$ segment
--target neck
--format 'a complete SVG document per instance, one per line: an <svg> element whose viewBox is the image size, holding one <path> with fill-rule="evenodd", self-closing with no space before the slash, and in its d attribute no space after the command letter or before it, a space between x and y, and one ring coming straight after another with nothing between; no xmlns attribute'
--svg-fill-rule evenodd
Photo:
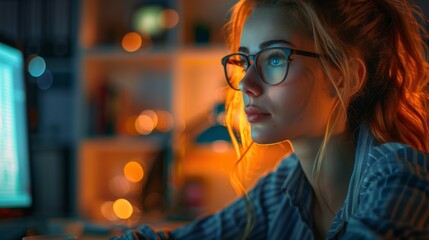
<svg viewBox="0 0 429 240"><path fill-rule="evenodd" d="M340 134L331 137L330 141L327 143L323 157L323 163L318 174L313 174L314 165L319 153L323 138L315 138L297 139L292 142L293 144L294 150L300 161L301 166L308 180L312 187L315 194L315 200L321 208L326 210L325 212L333 216L342 206L348 191L349 181L353 171L355 150L353 142L350 139L347 134Z"/></svg>

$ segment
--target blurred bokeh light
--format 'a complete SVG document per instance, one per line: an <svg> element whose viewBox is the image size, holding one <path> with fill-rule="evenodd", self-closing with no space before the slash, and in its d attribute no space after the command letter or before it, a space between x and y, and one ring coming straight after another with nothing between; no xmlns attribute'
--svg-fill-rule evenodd
<svg viewBox="0 0 429 240"><path fill-rule="evenodd" d="M174 126L174 119L171 113L161 110L157 110L159 111L156 111L158 118L158 123L155 128L157 130L161 132L167 132L171 130Z"/></svg>
<svg viewBox="0 0 429 240"><path fill-rule="evenodd" d="M136 11L136 12L134 16L134 21L135 29L141 33L147 34L151 36L154 36L160 34L164 29L162 25L160 15L163 10L164 9L160 6L155 5L151 6L148 6L142 7Z"/></svg>
<svg viewBox="0 0 429 240"><path fill-rule="evenodd" d="M113 202L111 201L106 201L101 205L100 210L103 216L104 217L109 220L112 221L114 221L118 219L113 210Z"/></svg>
<svg viewBox="0 0 429 240"><path fill-rule="evenodd" d="M168 29L173 28L179 23L179 15L177 11L173 9L165 9L160 13L161 23L161 24L163 27Z"/></svg>
<svg viewBox="0 0 429 240"><path fill-rule="evenodd" d="M135 127L137 132L142 135L149 135L153 131L155 127L153 119L149 116L144 114L140 114L137 118L135 122Z"/></svg>
<svg viewBox="0 0 429 240"><path fill-rule="evenodd" d="M140 49L142 45L143 41L141 36L139 33L135 32L129 32L123 37L122 42L122 46L125 51L130 52L134 52Z"/></svg>
<svg viewBox="0 0 429 240"><path fill-rule="evenodd" d="M127 179L131 182L135 183L139 182L143 179L144 175L144 171L143 167L137 162L135 161L131 161L127 163L124 168L124 174L126 178Z"/></svg>
<svg viewBox="0 0 429 240"><path fill-rule="evenodd" d="M53 75L49 70L45 70L43 74L37 78L37 85L40 89L45 90L49 89L52 85L54 81L54 79Z"/></svg>
<svg viewBox="0 0 429 240"><path fill-rule="evenodd" d="M156 112L152 110L146 110L142 112L141 115L145 115L151 118L153 122L153 124L155 127L158 123L158 116Z"/></svg>
<svg viewBox="0 0 429 240"><path fill-rule="evenodd" d="M31 58L31 59L28 66L28 70L31 76L35 77L39 77L44 73L46 69L46 65L45 61L42 57L38 56L29 57Z"/></svg>
<svg viewBox="0 0 429 240"><path fill-rule="evenodd" d="M121 198L119 199L117 199L113 204L113 210L116 216L121 219L128 219L133 213L133 207L129 201L125 199Z"/></svg>

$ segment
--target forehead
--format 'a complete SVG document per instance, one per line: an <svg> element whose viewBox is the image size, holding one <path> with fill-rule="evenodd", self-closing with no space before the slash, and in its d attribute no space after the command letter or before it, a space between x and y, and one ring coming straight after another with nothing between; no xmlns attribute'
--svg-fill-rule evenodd
<svg viewBox="0 0 429 240"><path fill-rule="evenodd" d="M283 7L256 7L246 21L242 31L242 34L239 46L248 48L252 52L258 51L261 43L272 40L285 40L292 43L294 48L303 49L314 49L312 40L305 30L305 26L297 20L293 14Z"/></svg>

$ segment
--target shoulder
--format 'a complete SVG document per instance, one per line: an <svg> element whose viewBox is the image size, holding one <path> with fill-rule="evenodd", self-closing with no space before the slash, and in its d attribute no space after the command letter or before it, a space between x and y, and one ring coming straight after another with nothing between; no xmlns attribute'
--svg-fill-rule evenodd
<svg viewBox="0 0 429 240"><path fill-rule="evenodd" d="M348 234L362 234L377 233L377 236L388 236L389 239L394 236L401 236L405 238L412 236L421 236L418 234L427 233L427 225L425 225L429 220L429 206L428 202L429 190L429 156L406 145L394 143L387 143L375 146L368 152L367 160L365 164L361 180L356 187L358 191L356 205L349 223Z"/></svg>
<svg viewBox="0 0 429 240"><path fill-rule="evenodd" d="M428 155L403 144L393 143L386 143L373 147L368 154L365 169L363 172L359 189L361 199L376 198L383 201L387 204L391 200L393 200L400 195L404 196L406 195L419 193L422 197L429 195L429 155Z"/></svg>
<svg viewBox="0 0 429 240"><path fill-rule="evenodd" d="M379 177L395 175L402 175L404 174L420 176L427 176L429 172L429 155L412 148L406 145L397 143L385 143L373 147L369 152L367 158L367 163L366 165L367 171L366 177Z"/></svg>
<svg viewBox="0 0 429 240"><path fill-rule="evenodd" d="M360 128L357 149L355 159L354 179L353 183L362 187L362 182L367 183L373 181L395 176L399 177L404 175L415 176L428 181L429 163L429 155L419 151L407 145L393 142L382 143L378 143L367 126L363 124Z"/></svg>

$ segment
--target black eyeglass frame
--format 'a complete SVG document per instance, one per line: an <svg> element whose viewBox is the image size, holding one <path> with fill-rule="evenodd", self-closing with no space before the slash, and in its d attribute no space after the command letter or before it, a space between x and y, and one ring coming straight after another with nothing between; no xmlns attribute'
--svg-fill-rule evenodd
<svg viewBox="0 0 429 240"><path fill-rule="evenodd" d="M293 54L299 55L316 58L320 58L320 54L312 52L294 49L286 47L272 47L266 48L261 50L257 53L253 55L248 55L241 53L234 53L224 56L221 61L224 69L224 73L228 84L231 88L237 91L240 91L240 89L233 86L230 81L228 77L227 68L227 63L229 58L233 56L242 56L246 61L247 68L244 69L246 72L257 60L261 53L271 50L282 50L287 58L288 63L287 68L285 74L283 78L280 82L273 84L267 82L261 75L257 66L256 71L258 76L261 81L268 85L273 86L280 84L286 79L289 69L289 65L290 59ZM253 62L251 65L251 60Z"/></svg>

